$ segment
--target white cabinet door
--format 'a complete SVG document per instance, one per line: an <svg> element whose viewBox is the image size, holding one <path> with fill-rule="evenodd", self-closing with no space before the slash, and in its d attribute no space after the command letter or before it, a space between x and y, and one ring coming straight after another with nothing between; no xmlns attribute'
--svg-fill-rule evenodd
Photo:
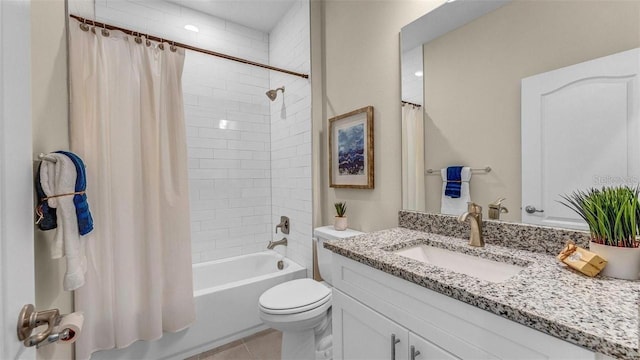
<svg viewBox="0 0 640 360"><path fill-rule="evenodd" d="M558 202L561 194L567 194L579 189L626 184L635 185L640 182L640 144L637 140L640 134L638 79L640 59L640 49L626 51L522 79L522 221L526 223L569 228L586 229L586 224L573 212ZM527 211L527 205L543 212Z"/></svg>
<svg viewBox="0 0 640 360"><path fill-rule="evenodd" d="M448 360L459 360L459 358L453 355L429 341L426 340L412 333L409 334L410 356L410 360L425 360L429 359Z"/></svg>
<svg viewBox="0 0 640 360"><path fill-rule="evenodd" d="M332 308L334 359L341 360L408 360L408 343L409 333L407 329L402 327L346 295L334 289L332 299L333 303Z"/></svg>

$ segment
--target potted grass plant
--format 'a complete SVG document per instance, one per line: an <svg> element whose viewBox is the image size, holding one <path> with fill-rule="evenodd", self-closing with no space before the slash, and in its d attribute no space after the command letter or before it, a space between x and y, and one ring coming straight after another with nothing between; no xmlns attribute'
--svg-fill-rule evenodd
<svg viewBox="0 0 640 360"><path fill-rule="evenodd" d="M346 213L346 202L336 202L338 203L334 203L337 215L335 217L334 225L334 229L339 231L343 231L347 229L348 225Z"/></svg>
<svg viewBox="0 0 640 360"><path fill-rule="evenodd" d="M624 279L635 280L640 279L640 242L638 238L640 230L640 202L638 198L640 191L639 187L618 186L620 187L604 187L600 189L593 188L586 191L576 191L569 195L564 195L561 203L576 212L586 221L591 235L590 250L608 261L606 266L601 273L606 276Z"/></svg>

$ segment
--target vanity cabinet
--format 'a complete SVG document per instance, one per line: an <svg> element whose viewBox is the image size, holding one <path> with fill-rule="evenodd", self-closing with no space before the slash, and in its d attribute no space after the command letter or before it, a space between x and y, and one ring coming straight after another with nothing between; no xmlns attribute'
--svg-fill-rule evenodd
<svg viewBox="0 0 640 360"><path fill-rule="evenodd" d="M454 360L459 358L454 356L389 319L367 307L358 301L336 290L333 294L333 337L342 341L334 341L334 359L399 360L408 360L431 359Z"/></svg>
<svg viewBox="0 0 640 360"><path fill-rule="evenodd" d="M609 358L473 306L339 255L333 253L332 260L333 284L333 331L334 357L339 360L368 359L394 359L391 349L395 349L395 360L411 360L411 347L420 352L415 360L432 359L605 359ZM399 341L391 347L392 337Z"/></svg>

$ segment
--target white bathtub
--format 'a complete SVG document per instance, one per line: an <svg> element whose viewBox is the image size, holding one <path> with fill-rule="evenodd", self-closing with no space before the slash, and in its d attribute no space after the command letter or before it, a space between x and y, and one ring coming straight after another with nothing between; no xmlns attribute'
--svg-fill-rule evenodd
<svg viewBox="0 0 640 360"><path fill-rule="evenodd" d="M279 283L306 276L306 270L296 263L284 257L285 266L283 270L277 270L277 261L282 258L274 250L203 263L193 264L194 286L194 293L196 308L196 322L187 329L177 333L165 333L162 338L156 341L139 341L124 349L95 352L91 359L182 359L202 352L266 329L259 317L258 298L265 290Z"/></svg>

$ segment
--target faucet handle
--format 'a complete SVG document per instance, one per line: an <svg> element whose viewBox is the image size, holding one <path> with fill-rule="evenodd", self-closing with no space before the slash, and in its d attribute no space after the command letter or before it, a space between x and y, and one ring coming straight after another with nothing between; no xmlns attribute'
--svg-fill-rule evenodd
<svg viewBox="0 0 640 360"><path fill-rule="evenodd" d="M491 207L492 206L496 207L500 207L501 206L503 201L507 199L503 197L499 197L498 199L488 205Z"/></svg>
<svg viewBox="0 0 640 360"><path fill-rule="evenodd" d="M275 227L275 231L276 235L278 232L278 228L280 228L284 234L289 234L290 232L290 227L289 218L286 216L281 216L280 221L280 223Z"/></svg>
<svg viewBox="0 0 640 360"><path fill-rule="evenodd" d="M482 212L482 208L480 205L473 202L468 202L468 212L471 213L481 214Z"/></svg>

